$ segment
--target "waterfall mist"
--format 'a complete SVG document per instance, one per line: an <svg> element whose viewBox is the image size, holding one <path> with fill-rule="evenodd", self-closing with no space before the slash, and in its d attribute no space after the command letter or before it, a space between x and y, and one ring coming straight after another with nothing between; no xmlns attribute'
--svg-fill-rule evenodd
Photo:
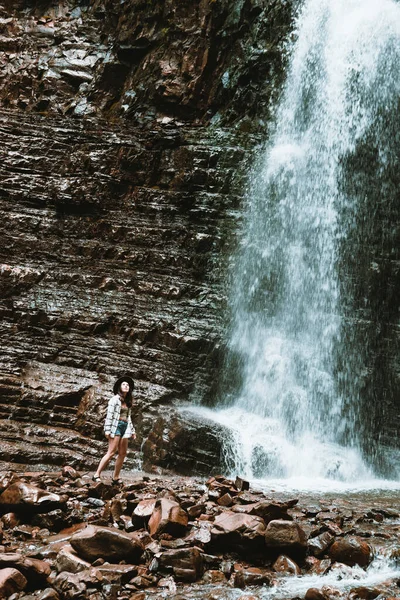
<svg viewBox="0 0 400 600"><path fill-rule="evenodd" d="M243 229L235 261L231 295L232 314L226 380L233 383L215 417L231 428L233 434L226 447L228 463L251 477L327 477L350 480L370 477L376 462L376 445L369 439L371 414L377 414L365 389L369 366L366 359L374 334L362 320L362 311L370 301L357 276L357 264L367 261L366 270L377 269L362 249L372 243L366 227L369 209L383 200L385 173L398 164L397 114L400 94L400 4L391 0L306 0L299 14L287 80L276 114L275 129L251 176ZM386 199L389 204L392 198L390 190Z"/></svg>

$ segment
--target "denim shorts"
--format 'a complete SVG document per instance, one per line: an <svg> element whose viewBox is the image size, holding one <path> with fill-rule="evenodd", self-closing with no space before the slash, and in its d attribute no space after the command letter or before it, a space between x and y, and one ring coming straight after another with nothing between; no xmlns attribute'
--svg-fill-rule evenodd
<svg viewBox="0 0 400 600"><path fill-rule="evenodd" d="M126 431L128 423L125 421L118 421L118 425L115 434L115 436L119 436L123 437Z"/></svg>

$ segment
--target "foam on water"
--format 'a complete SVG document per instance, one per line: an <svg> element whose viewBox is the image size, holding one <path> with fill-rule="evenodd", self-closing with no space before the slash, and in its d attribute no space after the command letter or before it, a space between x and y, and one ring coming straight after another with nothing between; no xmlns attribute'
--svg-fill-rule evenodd
<svg viewBox="0 0 400 600"><path fill-rule="evenodd" d="M357 451L333 443L329 444L306 437L294 444L283 436L278 422L252 414L237 407L224 408L217 410L199 406L187 405L182 410L202 420L207 419L223 426L226 432L222 445L225 461L231 471L229 475L233 477L238 475L251 480L253 485L261 489L281 491L299 491L316 493L362 491L371 490L400 490L400 482L396 480L388 480L376 478L372 470L367 468Z"/></svg>

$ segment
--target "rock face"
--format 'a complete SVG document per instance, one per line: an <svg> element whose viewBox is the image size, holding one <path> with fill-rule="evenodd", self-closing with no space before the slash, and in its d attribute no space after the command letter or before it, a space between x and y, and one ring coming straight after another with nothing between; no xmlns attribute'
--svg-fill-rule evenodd
<svg viewBox="0 0 400 600"><path fill-rule="evenodd" d="M136 381L136 449L143 446L145 465L208 472L221 464L221 437L203 424L188 426L170 407L168 444L161 428L166 406L193 397L211 401L221 360L221 332L225 298L224 275L244 189L244 175L268 115L271 97L279 91L284 55L279 48L291 29L291 2L200 2L189 7L175 2L105 1L56 0L37 4L0 1L0 139L2 147L0 170L1 253L0 258L0 305L3 353L0 364L0 461L63 465L66 447L72 466L93 468L105 447L102 429L105 410L115 377L128 372ZM184 462L192 428L198 433Z"/></svg>

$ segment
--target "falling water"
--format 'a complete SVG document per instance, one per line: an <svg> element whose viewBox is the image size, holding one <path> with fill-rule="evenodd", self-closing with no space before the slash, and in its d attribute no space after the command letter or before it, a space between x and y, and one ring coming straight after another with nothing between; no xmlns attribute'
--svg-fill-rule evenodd
<svg viewBox="0 0 400 600"><path fill-rule="evenodd" d="M345 361L355 370L363 368L356 347L345 348L342 341L343 323L339 269L340 251L353 224L354 208L343 184L345 159L354 152L358 143L375 128L379 134L379 112L397 106L400 89L400 3L389 0L306 0L297 20L297 34L286 84L278 110L274 134L252 177L244 229L236 262L232 298L233 312L230 352L236 366L228 369L228 377L239 376L240 393L223 409L213 416L231 428L233 439L227 446L228 459L247 476L266 477L314 476L349 480L370 476L359 454L357 372L339 371ZM355 379L341 390L337 380L348 377ZM380 165L389 159L384 147L380 147ZM354 357L347 361L346 353Z"/></svg>

